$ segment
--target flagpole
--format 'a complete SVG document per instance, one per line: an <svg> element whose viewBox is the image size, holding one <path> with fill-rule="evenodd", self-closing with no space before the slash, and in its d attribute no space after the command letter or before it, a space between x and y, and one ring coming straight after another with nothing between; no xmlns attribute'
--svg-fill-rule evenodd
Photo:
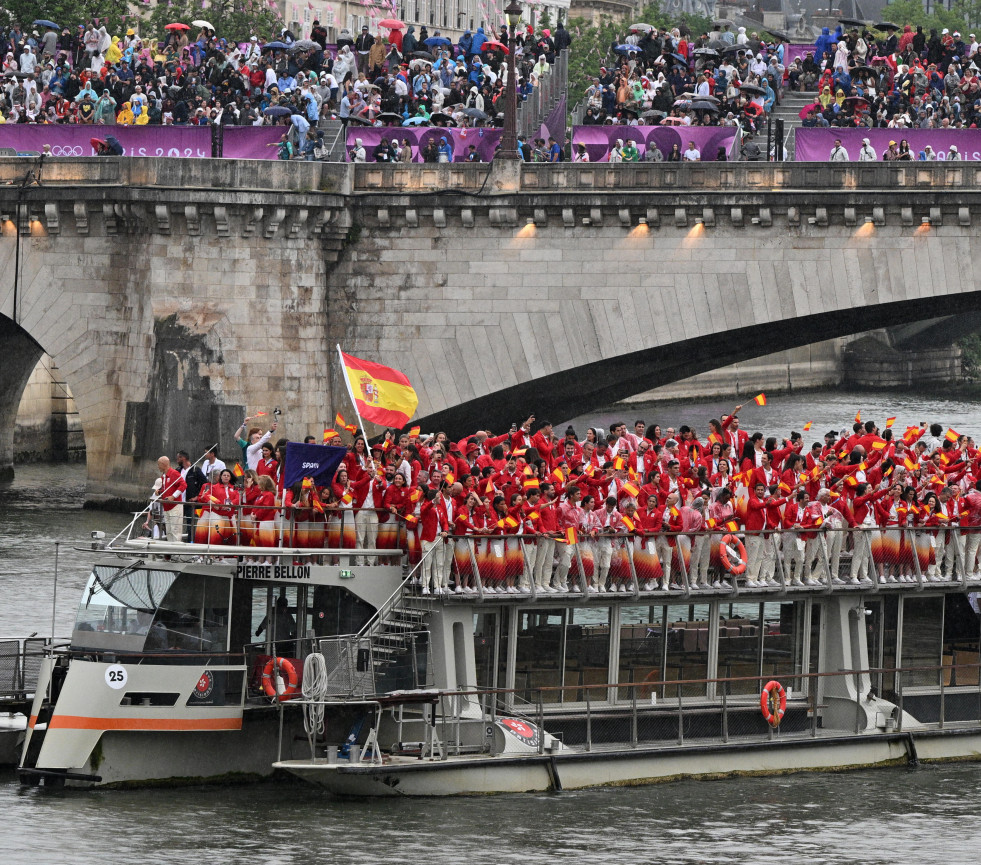
<svg viewBox="0 0 981 865"><path fill-rule="evenodd" d="M358 410L353 390L351 386L344 361L342 352L339 344L336 344L343 378L358 420L358 426L367 441L367 436L366 431Z"/></svg>

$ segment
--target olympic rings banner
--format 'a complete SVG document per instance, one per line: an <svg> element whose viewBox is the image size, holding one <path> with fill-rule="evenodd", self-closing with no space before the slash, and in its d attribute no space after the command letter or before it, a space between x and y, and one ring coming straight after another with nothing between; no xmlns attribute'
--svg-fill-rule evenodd
<svg viewBox="0 0 981 865"><path fill-rule="evenodd" d="M887 150L890 141L894 141L899 145L903 140L907 141L915 161L928 145L932 146L937 161L947 160L951 146L955 146L962 160L981 160L981 130L949 130L834 128L798 128L795 132L795 160L799 162L807 161L818 162L827 162L836 139L840 139L850 161L858 161L863 138L868 138L878 161L882 161L882 154Z"/></svg>
<svg viewBox="0 0 981 865"><path fill-rule="evenodd" d="M682 153L687 149L690 141L694 141L703 161L715 161L719 148L723 148L731 160L737 131L735 127L669 126L637 126L617 125L613 126L573 126L573 155L577 150L578 143L585 143L590 162L608 162L610 151L618 139L633 140L637 145L642 161L649 145L655 142L666 159L674 144L678 144Z"/></svg>
<svg viewBox="0 0 981 865"><path fill-rule="evenodd" d="M136 126L106 125L1 124L0 129L0 147L12 148L20 152L41 152L44 144L50 145L53 157L90 157L96 155L91 143L92 138L103 140L108 136L114 136L124 149L124 156L147 157L212 158L211 128L206 126ZM254 159L277 159L277 149L274 145L288 128L283 126L266 127L224 127L223 132L223 156L227 158Z"/></svg>
<svg viewBox="0 0 981 865"><path fill-rule="evenodd" d="M375 150L382 140L394 141L397 147L401 147L403 139L407 140L412 150L413 162L423 162L422 151L431 139L438 145L444 136L452 146L455 163L464 161L470 145L474 144L482 162L491 162L503 130L496 128L470 128L416 127L370 127L348 126L346 144L347 161L351 161L351 152L358 138L362 140L369 163L375 161Z"/></svg>

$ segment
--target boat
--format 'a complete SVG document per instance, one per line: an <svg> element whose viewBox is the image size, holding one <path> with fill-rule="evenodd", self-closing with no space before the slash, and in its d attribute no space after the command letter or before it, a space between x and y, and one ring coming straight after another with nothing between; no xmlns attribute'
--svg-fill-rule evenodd
<svg viewBox="0 0 981 865"><path fill-rule="evenodd" d="M976 758L981 754L981 688L977 599L981 579L955 565L948 571L911 554L903 566L879 575L874 567L850 580L851 550L871 548L874 533L860 528L814 532L813 579L801 580L794 532L779 532L771 576L749 587L739 572L751 532L731 533L729 564L712 561L705 576L690 570L688 538L672 534L656 539L662 564L651 553L652 539L613 534L575 543L569 591L555 592L531 585L506 589L535 538L450 537L453 576L448 590L424 595L419 581L438 545L423 555L405 550L405 524L402 538L367 550L341 546L257 548L246 544L174 543L126 534L92 551L93 570L80 600L70 643L45 650L18 769L22 783L91 787L260 780L285 774L345 796L435 796L540 791L651 783L679 778L839 769ZM595 591L596 544L611 546L610 574ZM645 579L656 564L667 585Z"/></svg>
<svg viewBox="0 0 981 865"><path fill-rule="evenodd" d="M29 711L34 699L39 666L44 655L55 645L67 645L67 640L53 640L33 634L26 637L0 637L0 767L12 767L17 765L27 729Z"/></svg>

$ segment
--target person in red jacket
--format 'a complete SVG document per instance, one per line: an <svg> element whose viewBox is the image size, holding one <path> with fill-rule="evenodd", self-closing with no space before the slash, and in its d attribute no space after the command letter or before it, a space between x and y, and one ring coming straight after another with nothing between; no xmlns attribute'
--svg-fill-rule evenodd
<svg viewBox="0 0 981 865"><path fill-rule="evenodd" d="M379 521L379 514L384 508L384 494L389 485L393 481L395 472L393 466L389 465L384 469L363 473L361 478L351 484L354 496L355 520L355 540L357 548L366 549L375 548L377 541ZM357 565L367 565L367 557L359 556L356 560Z"/></svg>
<svg viewBox="0 0 981 865"><path fill-rule="evenodd" d="M203 505L201 518L197 524L195 538L198 543L234 543L236 538L235 520L237 508L240 501L238 490L232 485L232 472L227 469L221 469L217 483L204 485L197 499Z"/></svg>
<svg viewBox="0 0 981 865"><path fill-rule="evenodd" d="M875 503L889 493L888 487L878 491L866 483L860 483L855 489L855 494L851 501L851 506L846 515L852 528L853 545L850 575L850 583L856 585L863 581L873 581L873 549L878 550L881 543L879 528L876 520Z"/></svg>
<svg viewBox="0 0 981 865"><path fill-rule="evenodd" d="M172 468L168 457L163 456L158 459L157 464L160 475L160 486L157 496L161 504L163 511L167 541L174 543L180 543L183 539L183 495L186 489L186 483L180 472Z"/></svg>
<svg viewBox="0 0 981 865"><path fill-rule="evenodd" d="M786 498L775 498L767 494L767 485L757 480L749 496L744 521L746 533L746 545L747 567L745 573L745 583L747 587L754 588L761 585L770 585L770 578L765 575L767 571L772 572L776 554L774 540L768 520L768 515L771 508L776 509L786 502Z"/></svg>
<svg viewBox="0 0 981 865"><path fill-rule="evenodd" d="M441 515L434 503L438 493L435 489L425 488L420 506L419 528L422 558L421 573L422 595L433 593L439 595L443 594L443 588L440 584L439 573L442 546L446 536L446 529L441 520Z"/></svg>

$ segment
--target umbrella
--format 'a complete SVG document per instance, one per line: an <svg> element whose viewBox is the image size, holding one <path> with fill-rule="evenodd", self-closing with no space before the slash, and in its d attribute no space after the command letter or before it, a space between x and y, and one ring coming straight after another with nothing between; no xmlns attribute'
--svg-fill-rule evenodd
<svg viewBox="0 0 981 865"><path fill-rule="evenodd" d="M692 102L691 98L680 97L672 104L676 107L688 107Z"/></svg>
<svg viewBox="0 0 981 865"><path fill-rule="evenodd" d="M426 118L421 116L413 116L403 121L402 126L410 126L427 124L428 122Z"/></svg>
<svg viewBox="0 0 981 865"><path fill-rule="evenodd" d="M685 118L675 117L665 117L661 120L661 124L672 125L683 125L686 123Z"/></svg>
<svg viewBox="0 0 981 865"><path fill-rule="evenodd" d="M483 111L474 107L464 108L462 113L466 116L474 119L483 121L490 119L490 116Z"/></svg>
<svg viewBox="0 0 981 865"><path fill-rule="evenodd" d="M725 19L715 19L712 23L714 27L729 27L734 26L734 22L732 20L723 18Z"/></svg>
<svg viewBox="0 0 981 865"><path fill-rule="evenodd" d="M481 48L481 51L501 51L505 54L510 54L509 49L502 43L497 41L489 40L484 42Z"/></svg>
<svg viewBox="0 0 981 865"><path fill-rule="evenodd" d="M750 84L745 84L739 88L741 92L749 94L758 95L765 95L766 91L758 86Z"/></svg>
<svg viewBox="0 0 981 865"><path fill-rule="evenodd" d="M267 116L273 116L277 117L282 116L288 116L293 113L291 109L285 106L279 105L274 105L265 109L263 113Z"/></svg>
<svg viewBox="0 0 981 865"><path fill-rule="evenodd" d="M863 65L858 65L850 69L849 72L852 75L878 74L878 71L869 66Z"/></svg>
<svg viewBox="0 0 981 865"><path fill-rule="evenodd" d="M716 113L720 110L719 106L712 102L705 100L699 100L691 103L691 109L694 110L706 111Z"/></svg>
<svg viewBox="0 0 981 865"><path fill-rule="evenodd" d="M749 50L747 45L733 45L726 48L721 51L722 54L734 54L743 51Z"/></svg>
<svg viewBox="0 0 981 865"><path fill-rule="evenodd" d="M801 120L803 120L815 109L820 112L823 109L820 103L815 102L804 106L804 108L800 111L798 115Z"/></svg>
<svg viewBox="0 0 981 865"><path fill-rule="evenodd" d="M843 99L843 104L846 106L858 108L867 106L870 104L869 100L861 96L851 96Z"/></svg>
<svg viewBox="0 0 981 865"><path fill-rule="evenodd" d="M889 22L880 22L873 25L874 29L881 30L896 30L900 29L896 24Z"/></svg>
<svg viewBox="0 0 981 865"><path fill-rule="evenodd" d="M839 18L838 22L846 26L859 27L865 27L865 21L859 19L849 18Z"/></svg>
<svg viewBox="0 0 981 865"><path fill-rule="evenodd" d="M380 121L383 125L388 123L401 124L403 120L402 116L394 112L384 112L377 115L375 118L376 123Z"/></svg>
<svg viewBox="0 0 981 865"><path fill-rule="evenodd" d="M426 39L425 44L431 48L438 46L451 46L452 44L450 40L441 36L434 36Z"/></svg>
<svg viewBox="0 0 981 865"><path fill-rule="evenodd" d="M41 19L33 21L32 26L42 26L48 28L57 30L61 28L55 23L49 20Z"/></svg>
<svg viewBox="0 0 981 865"><path fill-rule="evenodd" d="M451 116L442 112L436 112L431 115L430 120L433 125L440 125L441 122L448 126L455 126L455 122Z"/></svg>
<svg viewBox="0 0 981 865"><path fill-rule="evenodd" d="M661 110L648 110L640 115L640 119L650 119L661 118L665 117L665 112Z"/></svg>
<svg viewBox="0 0 981 865"><path fill-rule="evenodd" d="M431 53L423 51L414 51L410 56L421 59L431 61L435 59Z"/></svg>
<svg viewBox="0 0 981 865"><path fill-rule="evenodd" d="M384 27L393 30L399 30L404 29L406 25L400 20L392 18L386 18L378 22L378 26Z"/></svg>
<svg viewBox="0 0 981 865"><path fill-rule="evenodd" d="M290 53L309 50L316 50L320 49L320 45L312 40L303 39L292 43L288 49Z"/></svg>
<svg viewBox="0 0 981 865"><path fill-rule="evenodd" d="M698 48L693 53L694 55L700 57L718 57L720 56L718 51L710 48Z"/></svg>
<svg viewBox="0 0 981 865"><path fill-rule="evenodd" d="M615 46L614 51L618 53L625 54L632 52L640 52L637 46L629 44L623 44Z"/></svg>
<svg viewBox="0 0 981 865"><path fill-rule="evenodd" d="M190 29L189 25L177 22L166 24L164 29L169 30L188 30Z"/></svg>
<svg viewBox="0 0 981 865"><path fill-rule="evenodd" d="M373 121L367 118L352 115L348 117L348 124L351 124L363 126L373 126Z"/></svg>
<svg viewBox="0 0 981 865"><path fill-rule="evenodd" d="M629 30L634 31L647 33L651 32L654 28L652 25L644 23L637 23L630 26Z"/></svg>
<svg viewBox="0 0 981 865"><path fill-rule="evenodd" d="M209 22L201 19L191 21L192 26L197 27L205 28L210 30L214 32L216 28Z"/></svg>
<svg viewBox="0 0 981 865"><path fill-rule="evenodd" d="M264 45L261 50L264 52L271 50L286 50L290 47L286 43L279 41L272 41Z"/></svg>

